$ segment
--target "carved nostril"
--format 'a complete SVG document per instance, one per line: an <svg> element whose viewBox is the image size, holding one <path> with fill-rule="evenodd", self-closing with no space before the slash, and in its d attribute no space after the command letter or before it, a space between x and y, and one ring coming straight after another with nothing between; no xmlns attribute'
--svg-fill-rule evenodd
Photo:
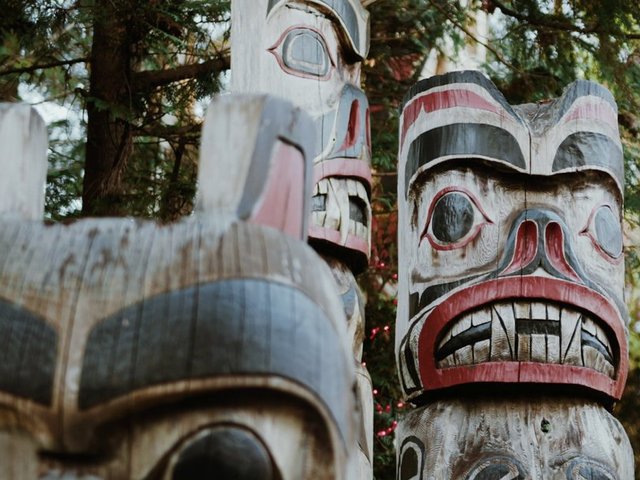
<svg viewBox="0 0 640 480"><path fill-rule="evenodd" d="M526 220L520 224L516 237L512 259L509 265L501 274L507 275L523 269L533 262L537 255L538 249L538 226L534 221Z"/></svg>
<svg viewBox="0 0 640 480"><path fill-rule="evenodd" d="M566 277L578 282L582 283L579 277L566 259L564 240L564 233L562 227L559 223L552 221L547 224L545 231L545 251L546 257L551 264L558 272Z"/></svg>

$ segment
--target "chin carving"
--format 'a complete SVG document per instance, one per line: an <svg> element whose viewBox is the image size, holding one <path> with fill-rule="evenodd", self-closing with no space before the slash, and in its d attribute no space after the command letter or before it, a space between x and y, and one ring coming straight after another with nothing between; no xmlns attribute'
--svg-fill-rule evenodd
<svg viewBox="0 0 640 480"><path fill-rule="evenodd" d="M617 108L611 94L600 85L582 80L569 85L561 97L551 102L511 106L488 79L478 72L466 71L434 77L416 84L405 97L401 118L398 187L399 215L399 283L396 350L401 384L407 398L423 406L407 417L399 431L400 479L583 478L631 479L629 451L619 451L613 465L586 446L574 445L577 459L549 460L556 446L540 441L532 412L550 416L582 416L607 425L608 413L595 403L582 407L569 397L555 401L539 398L550 392L595 399L608 407L622 395L628 369L627 332L628 317L623 298L624 267L622 241L623 156L617 123ZM453 410L457 409L463 422L487 425L472 456L468 445L456 444L449 453L465 452L459 468L454 457L434 458L436 432L430 431ZM530 402L494 399L484 405L491 411L505 410L489 418L475 404L479 392L499 394L529 392ZM579 434L613 446L613 438L626 438L619 425L614 430L592 428L587 421L580 421ZM457 401L433 400L448 394L456 386ZM539 444L540 452L530 451L529 442Z"/></svg>

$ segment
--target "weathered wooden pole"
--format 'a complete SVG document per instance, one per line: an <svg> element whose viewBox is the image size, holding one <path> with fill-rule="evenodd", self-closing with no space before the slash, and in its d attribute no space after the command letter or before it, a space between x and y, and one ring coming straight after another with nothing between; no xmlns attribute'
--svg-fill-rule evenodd
<svg viewBox="0 0 640 480"><path fill-rule="evenodd" d="M203 131L198 213L171 225L128 219L87 219L68 225L45 225L37 218L35 200L41 201L44 178L32 181L26 209L3 193L0 220L0 336L4 343L0 374L0 478L27 480L68 478L133 479L163 479L226 478L240 480L346 480L351 450L357 439L354 386L356 376L341 302L329 267L305 242L311 194L313 127L309 116L288 102L263 96L220 97L212 106ZM23 167L9 169L16 183L23 182L24 163L38 172L46 168L43 154L35 166L29 148L8 148L17 155L9 160ZM16 142L43 131L40 125L30 133L21 110L8 137ZM8 207L27 214L4 214Z"/></svg>
<svg viewBox="0 0 640 480"><path fill-rule="evenodd" d="M405 97L401 116L398 182L399 220L399 298L396 348L401 384L406 397L418 407L401 420L398 430L398 480L465 479L633 479L633 456L624 430L607 409L622 395L628 369L627 336L628 317L623 298L624 261L622 244L623 158L617 123L617 107L611 94L600 85L582 80L571 84L561 97L551 102L511 106L486 76L467 70L434 77L416 84Z"/></svg>
<svg viewBox="0 0 640 480"><path fill-rule="evenodd" d="M0 215L15 215L27 219L41 219L44 212L44 189L47 167L46 157L48 142L47 132L43 121L36 111L28 105L20 104L0 104Z"/></svg>
<svg viewBox="0 0 640 480"><path fill-rule="evenodd" d="M264 92L286 98L310 113L315 122L316 150L314 155L314 185L309 242L325 259L331 268L341 293L353 342L353 351L358 371L358 389L362 431L359 442L360 452L356 459L358 473L353 473L352 478L372 478L373 405L370 376L361 363L364 332L363 299L354 276L367 266L370 252L371 220L370 193L371 189L369 113L368 100L360 88L361 63L366 57L369 46L368 14L363 5L373 3L357 0L233 0L232 5L232 38L231 79L233 92Z"/></svg>

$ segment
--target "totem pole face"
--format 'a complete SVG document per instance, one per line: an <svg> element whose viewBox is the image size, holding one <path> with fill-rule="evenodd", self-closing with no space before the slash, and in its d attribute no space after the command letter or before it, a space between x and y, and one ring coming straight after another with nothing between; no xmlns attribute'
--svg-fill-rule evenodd
<svg viewBox="0 0 640 480"><path fill-rule="evenodd" d="M358 0L265 0L261 2L250 0L252 7L247 7L247 11L264 8L263 23L246 25L240 17L232 27L237 32L232 61L232 86L235 91L263 91L290 99L314 117L317 141L314 164L315 185L309 236L312 241L342 256L357 269L366 266L370 248L370 155L369 110L367 98L360 89L360 62L366 57L368 46L368 14Z"/></svg>
<svg viewBox="0 0 640 480"><path fill-rule="evenodd" d="M399 362L403 388L408 396L455 385L482 382L568 384L585 387L613 398L620 398L627 373L626 313L623 300L623 261L621 219L623 169L615 103L610 93L599 85L583 81L572 84L559 99L551 103L511 107L488 79L476 72L458 72L420 82L408 93L402 115L399 175L400 241L400 285L397 330Z"/></svg>
<svg viewBox="0 0 640 480"><path fill-rule="evenodd" d="M399 426L398 463L398 480L438 480L445 479L468 480L587 480L621 480L633 478L633 455L630 443L620 423L603 408L593 403L570 399L543 398L532 404L529 399L512 399L508 401L479 399L472 402L457 400L437 402L409 414Z"/></svg>

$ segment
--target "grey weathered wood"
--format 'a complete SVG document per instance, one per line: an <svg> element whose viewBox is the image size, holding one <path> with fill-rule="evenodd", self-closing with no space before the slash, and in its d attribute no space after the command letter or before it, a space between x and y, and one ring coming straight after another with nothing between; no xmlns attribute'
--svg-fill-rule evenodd
<svg viewBox="0 0 640 480"><path fill-rule="evenodd" d="M22 104L1 104L0 109L0 172L0 215L17 215L26 219L41 219L44 212L44 187L47 166L46 159L46 153L48 144L46 128L40 116L32 107Z"/></svg>

